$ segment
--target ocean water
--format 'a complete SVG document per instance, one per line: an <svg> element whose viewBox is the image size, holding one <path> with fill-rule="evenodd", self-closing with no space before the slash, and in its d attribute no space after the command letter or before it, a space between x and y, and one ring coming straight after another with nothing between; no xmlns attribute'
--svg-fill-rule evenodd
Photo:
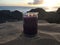
<svg viewBox="0 0 60 45"><path fill-rule="evenodd" d="M23 12L29 11L30 10L35 8L37 7L30 7L18 6L0 6L0 10L8 10L12 11L17 10Z"/></svg>

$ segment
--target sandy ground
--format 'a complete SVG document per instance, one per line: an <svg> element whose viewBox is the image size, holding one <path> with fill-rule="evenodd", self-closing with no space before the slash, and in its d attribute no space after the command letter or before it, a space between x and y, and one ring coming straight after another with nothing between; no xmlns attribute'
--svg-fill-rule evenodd
<svg viewBox="0 0 60 45"><path fill-rule="evenodd" d="M1 24L0 25L0 45L60 45L60 24L55 24L53 23L51 24L44 21L39 21L38 24L38 34L34 37L32 38L26 37L22 34L23 30L23 22L21 21L17 22L9 22Z"/></svg>

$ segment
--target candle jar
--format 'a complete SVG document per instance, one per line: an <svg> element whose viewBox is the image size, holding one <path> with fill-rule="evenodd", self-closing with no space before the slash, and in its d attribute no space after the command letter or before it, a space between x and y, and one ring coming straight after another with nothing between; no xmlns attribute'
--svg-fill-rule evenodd
<svg viewBox="0 0 60 45"><path fill-rule="evenodd" d="M23 16L23 33L28 36L35 36L37 33L38 24L37 26L38 20L38 12L29 12L24 15Z"/></svg>

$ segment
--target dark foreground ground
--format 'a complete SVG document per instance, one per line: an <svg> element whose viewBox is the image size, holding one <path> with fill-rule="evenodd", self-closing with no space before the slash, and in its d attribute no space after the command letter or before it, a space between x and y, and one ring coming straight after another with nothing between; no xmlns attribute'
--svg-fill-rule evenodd
<svg viewBox="0 0 60 45"><path fill-rule="evenodd" d="M50 24L46 22L42 21L40 22L39 20L38 27L38 32L37 36L36 36L32 38L26 37L22 34L23 28L23 23L21 22L9 22L1 24L0 25L0 45L60 45L60 24Z"/></svg>

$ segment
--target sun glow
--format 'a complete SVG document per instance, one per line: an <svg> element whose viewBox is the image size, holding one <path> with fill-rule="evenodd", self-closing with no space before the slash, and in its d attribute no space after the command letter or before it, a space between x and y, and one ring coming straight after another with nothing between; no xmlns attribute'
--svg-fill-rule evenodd
<svg viewBox="0 0 60 45"><path fill-rule="evenodd" d="M47 8L46 11L49 11L56 10L58 9L54 7L57 7L57 5L60 5L60 4L57 3L60 2L59 0L44 0L43 4L42 5Z"/></svg>
<svg viewBox="0 0 60 45"><path fill-rule="evenodd" d="M48 7L52 7L56 5L57 1L58 0L44 0L44 1L43 5Z"/></svg>

